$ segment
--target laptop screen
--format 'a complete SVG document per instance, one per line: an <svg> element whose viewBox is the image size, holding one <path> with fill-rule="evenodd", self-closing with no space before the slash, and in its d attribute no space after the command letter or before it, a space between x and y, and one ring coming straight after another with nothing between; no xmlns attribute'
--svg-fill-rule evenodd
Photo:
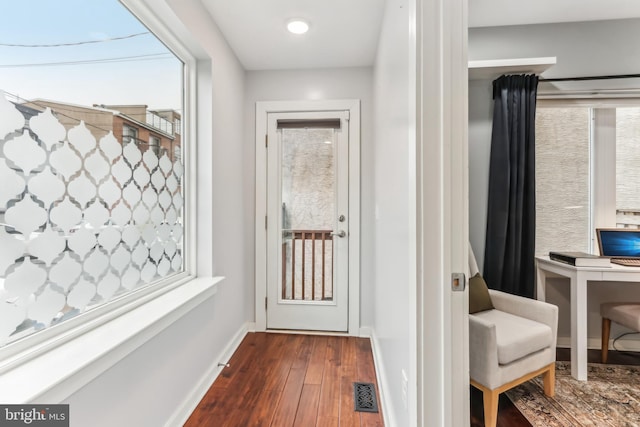
<svg viewBox="0 0 640 427"><path fill-rule="evenodd" d="M640 258L640 229L596 229L597 233L600 255L612 257L636 257Z"/></svg>

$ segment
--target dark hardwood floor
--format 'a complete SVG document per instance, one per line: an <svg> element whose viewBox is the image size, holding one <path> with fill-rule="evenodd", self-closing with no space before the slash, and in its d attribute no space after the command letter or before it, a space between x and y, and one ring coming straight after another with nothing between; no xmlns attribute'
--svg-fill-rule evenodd
<svg viewBox="0 0 640 427"><path fill-rule="evenodd" d="M305 426L339 426L343 427L360 426L383 426L382 413L354 412L353 391L353 382L367 382L376 384L376 380L370 341L364 338L262 333L249 333L245 338L229 362L230 366L223 370L186 423L185 427ZM531 425L503 393L500 397L497 427L530 427ZM471 427L484 427L482 393L471 386ZM640 365L640 353L629 353L609 351L609 364ZM600 363L600 350L588 350L588 362ZM565 361L570 359L570 350L558 348L556 360Z"/></svg>
<svg viewBox="0 0 640 427"><path fill-rule="evenodd" d="M230 366L223 370L186 423L184 427L230 427L263 426L283 427L290 426L317 427L383 426L381 407L379 413L354 412L353 382L373 383L377 386L370 341L364 338L263 333L248 333L229 362ZM378 405L380 400L377 393Z"/></svg>
<svg viewBox="0 0 640 427"><path fill-rule="evenodd" d="M504 394L500 394L497 427L530 427L531 425ZM471 427L484 427L483 408L482 393L471 386ZM608 364L633 365L640 365L640 353L632 353L612 351L610 349L608 359ZM564 348L558 348L556 357L558 361L566 361L570 360L570 349ZM588 361L591 363L600 363L600 350L588 350Z"/></svg>

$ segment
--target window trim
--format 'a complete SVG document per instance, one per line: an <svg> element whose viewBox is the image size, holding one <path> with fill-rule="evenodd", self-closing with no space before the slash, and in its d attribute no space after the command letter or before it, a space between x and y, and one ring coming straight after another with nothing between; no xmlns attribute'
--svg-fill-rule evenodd
<svg viewBox="0 0 640 427"><path fill-rule="evenodd" d="M22 366L26 367L46 358L46 354L59 347L71 346L77 340L104 325L108 325L124 315L143 309L147 305L168 293L193 282L196 277L197 244L195 231L197 227L196 204L197 165L196 158L197 113L196 100L197 60L190 50L172 33L168 24L159 19L152 9L139 0L120 0L121 5L126 8L161 41L166 45L183 64L183 111L182 115L183 133L181 137L183 153L182 163L184 168L183 243L183 271L135 290L59 324L45 329L10 343L0 349L0 375L18 369ZM211 282L212 287L223 278L202 278ZM203 291L201 298L212 295Z"/></svg>
<svg viewBox="0 0 640 427"><path fill-rule="evenodd" d="M595 108L591 108L591 151L590 155L591 159L590 196L591 201L590 210L590 240L592 253L599 253L595 228L600 227L608 228L616 226L616 117L615 108Z"/></svg>
<svg viewBox="0 0 640 427"><path fill-rule="evenodd" d="M563 108L580 107L603 108L634 107L640 106L640 97L617 98L610 97L606 98L593 97L595 98L573 98L569 97L565 98L556 98L538 97L537 102L537 108Z"/></svg>

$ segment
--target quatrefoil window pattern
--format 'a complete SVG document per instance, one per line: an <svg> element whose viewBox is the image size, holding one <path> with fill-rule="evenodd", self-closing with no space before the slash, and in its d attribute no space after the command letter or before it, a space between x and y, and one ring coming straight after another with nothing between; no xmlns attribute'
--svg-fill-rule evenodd
<svg viewBox="0 0 640 427"><path fill-rule="evenodd" d="M83 121L66 129L49 108L28 119L0 92L0 346L60 322L136 289L183 271L183 166L179 160L172 161L165 152L160 157L151 150L141 151L135 143L123 145L110 133L97 140Z"/></svg>

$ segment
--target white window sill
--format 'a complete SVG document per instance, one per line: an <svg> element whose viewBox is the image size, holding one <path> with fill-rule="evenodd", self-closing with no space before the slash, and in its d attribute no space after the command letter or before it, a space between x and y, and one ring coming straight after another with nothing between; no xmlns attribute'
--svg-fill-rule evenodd
<svg viewBox="0 0 640 427"><path fill-rule="evenodd" d="M218 283L224 278L218 277L196 278L106 323L24 363L0 375L0 402L7 404L20 404L36 402L55 403L62 401L149 340L201 303L216 293Z"/></svg>

